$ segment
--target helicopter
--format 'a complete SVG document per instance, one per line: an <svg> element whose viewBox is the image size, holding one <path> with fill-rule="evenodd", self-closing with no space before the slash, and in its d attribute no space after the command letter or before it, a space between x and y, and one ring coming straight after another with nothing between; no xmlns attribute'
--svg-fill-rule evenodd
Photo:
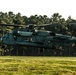
<svg viewBox="0 0 76 75"><path fill-rule="evenodd" d="M38 55L42 55L46 54L44 52L44 50L49 49L51 49L51 52L53 49L55 55L56 53L57 55L57 50L59 50L59 52L62 52L64 46L65 47L69 46L69 47L76 44L76 37L72 36L64 35L55 33L51 31L40 30L40 28L45 27L50 25L52 26L51 24L47 24L43 25L35 26L33 24L25 25L27 26L21 25L14 25L0 24L2 26L7 26L5 27L9 26L13 26L14 27L11 32L6 32L8 33L3 34L3 36L1 36L1 42L2 48L10 47L9 48L10 54L12 54L12 52L15 53L15 51L18 56L19 52L18 52L21 46L22 48L22 45L25 49L29 51L28 49L31 48L29 49L33 48L37 49L33 51L36 52L36 50L38 50L42 53ZM13 50L10 50L12 46ZM55 48L56 51L54 51ZM23 52L24 54L24 49ZM27 54L27 51L26 52Z"/></svg>

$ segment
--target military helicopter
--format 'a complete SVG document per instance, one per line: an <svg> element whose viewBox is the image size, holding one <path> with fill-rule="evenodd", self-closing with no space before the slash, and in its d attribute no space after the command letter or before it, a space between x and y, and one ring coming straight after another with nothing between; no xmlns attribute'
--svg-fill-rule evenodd
<svg viewBox="0 0 76 75"><path fill-rule="evenodd" d="M76 41L76 37L72 36L64 35L55 33L51 31L40 30L40 28L51 25L52 26L51 24L47 24L43 25L35 26L32 24L26 25L28 26L20 25L12 25L0 24L2 26L13 26L14 27L12 31L10 32L8 32L1 37L1 43L3 44L1 44L4 49L6 46L9 47L10 50L11 46L13 46L11 47L17 50L11 50L14 52L16 51L18 56L18 50L19 52L18 48L19 50L20 46L23 46L27 48L25 49L34 48L39 49L40 52L42 52L46 49L57 49L55 50L59 49L62 50L63 48L62 47L75 45ZM42 55L45 53L41 54ZM11 54L11 51L10 52Z"/></svg>

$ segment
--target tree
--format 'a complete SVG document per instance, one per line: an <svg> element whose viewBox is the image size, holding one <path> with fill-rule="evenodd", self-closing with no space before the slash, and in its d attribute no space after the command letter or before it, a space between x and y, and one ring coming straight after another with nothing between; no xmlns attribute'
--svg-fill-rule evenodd
<svg viewBox="0 0 76 75"><path fill-rule="evenodd" d="M14 21L14 24L25 24L24 20L21 15L21 13L20 13L16 14L16 15L13 21Z"/></svg>
<svg viewBox="0 0 76 75"><path fill-rule="evenodd" d="M58 14L60 13L54 13L52 16L51 21L52 19L52 23L58 23L59 25L60 21L60 20L62 16L60 15Z"/></svg>

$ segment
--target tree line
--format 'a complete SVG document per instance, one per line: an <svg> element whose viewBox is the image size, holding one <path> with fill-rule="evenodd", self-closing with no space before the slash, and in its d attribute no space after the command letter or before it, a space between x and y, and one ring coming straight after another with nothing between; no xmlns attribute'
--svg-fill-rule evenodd
<svg viewBox="0 0 76 75"><path fill-rule="evenodd" d="M24 25L33 24L37 25L46 24L56 24L59 26L51 27L50 28L48 27L47 26L47 30L50 30L58 33L70 35L76 36L76 20L72 18L70 17L72 16L68 16L68 17L65 21L65 18L61 17L63 16L58 13L54 13L53 16L52 14L50 18L46 15L41 16L43 15L32 15L29 17L20 15L22 14L20 13L15 14L11 11L8 12L3 13L5 12L0 12L0 23L3 24L16 24L21 25L19 24Z"/></svg>

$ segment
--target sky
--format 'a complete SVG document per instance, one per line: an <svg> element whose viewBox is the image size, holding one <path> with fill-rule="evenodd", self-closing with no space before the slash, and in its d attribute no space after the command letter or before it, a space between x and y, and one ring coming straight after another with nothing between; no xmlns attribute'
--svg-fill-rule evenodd
<svg viewBox="0 0 76 75"><path fill-rule="evenodd" d="M69 16L70 16L74 19L76 19L76 0L0 0L0 11L4 12L8 12L11 11L15 14L19 13L17 12L21 13L21 14L26 16L29 17L32 15L37 15L35 14L40 15L48 15L46 16L50 17L55 13L60 13L58 14L62 15L63 18L67 19L68 17Z"/></svg>

